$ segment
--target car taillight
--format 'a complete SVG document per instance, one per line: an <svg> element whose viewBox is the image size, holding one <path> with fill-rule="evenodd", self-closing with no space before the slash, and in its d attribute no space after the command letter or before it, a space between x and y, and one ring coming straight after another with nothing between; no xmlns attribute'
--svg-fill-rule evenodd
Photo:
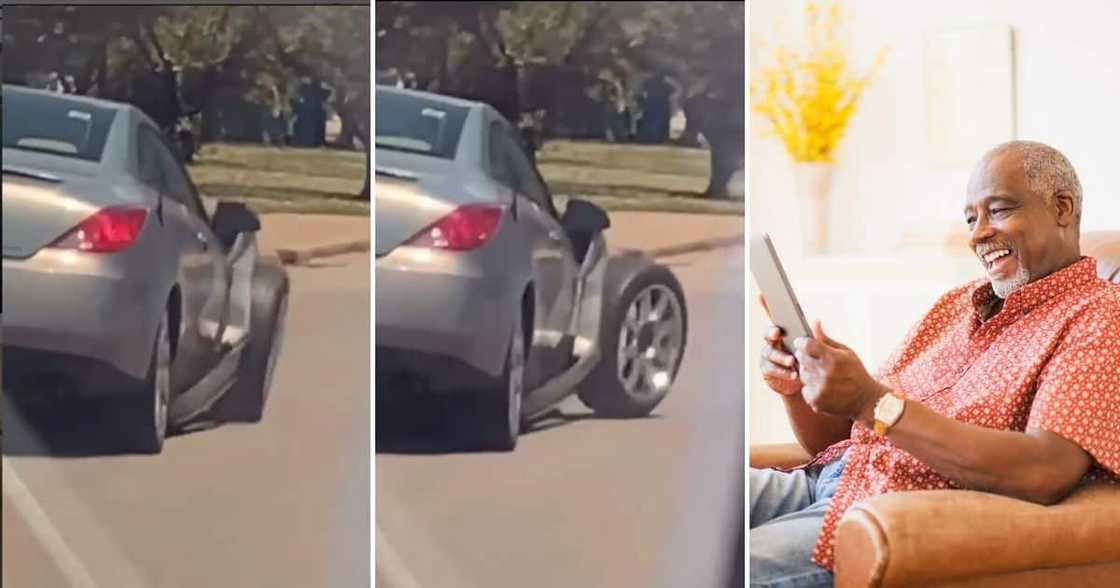
<svg viewBox="0 0 1120 588"><path fill-rule="evenodd" d="M497 232L504 210L503 206L493 205L472 204L460 206L420 232L407 242L413 246L458 251L465 251L475 249L486 243L491 236Z"/></svg>
<svg viewBox="0 0 1120 588"><path fill-rule="evenodd" d="M99 211L84 220L53 243L51 247L59 249L68 249L94 253L109 253L123 250L132 244L139 235L147 218L148 211L144 208L122 207L109 207Z"/></svg>

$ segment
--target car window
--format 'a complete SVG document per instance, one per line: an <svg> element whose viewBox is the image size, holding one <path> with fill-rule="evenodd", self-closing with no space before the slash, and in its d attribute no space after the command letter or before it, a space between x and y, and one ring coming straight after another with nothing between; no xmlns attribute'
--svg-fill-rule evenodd
<svg viewBox="0 0 1120 588"><path fill-rule="evenodd" d="M137 147L138 167L140 180L145 184L154 189L166 193L168 189L163 180L163 176L156 154L159 142L158 136L154 130L146 126L140 128L138 134Z"/></svg>
<svg viewBox="0 0 1120 588"><path fill-rule="evenodd" d="M3 89L2 129L3 147L39 152L91 161L101 161L110 129L118 110L63 96L23 90L16 87L5 85Z"/></svg>
<svg viewBox="0 0 1120 588"><path fill-rule="evenodd" d="M375 102L376 126L375 144L377 148L414 153L448 159L454 159L469 110L465 107L452 104L441 100L411 94L377 89Z"/></svg>
<svg viewBox="0 0 1120 588"><path fill-rule="evenodd" d="M511 167L510 162L503 139L505 132L500 124L496 121L491 123L488 138L488 145L490 166L489 171L492 178L512 189L517 189L517 184L515 175Z"/></svg>
<svg viewBox="0 0 1120 588"><path fill-rule="evenodd" d="M555 217L557 214L546 186L510 129L506 128L503 133L504 142L518 189L521 194L539 204L546 210Z"/></svg>
<svg viewBox="0 0 1120 588"><path fill-rule="evenodd" d="M160 136L153 146L153 151L158 161L165 180L168 195L183 204L202 220L207 221L207 216L201 201L182 165L172 150Z"/></svg>

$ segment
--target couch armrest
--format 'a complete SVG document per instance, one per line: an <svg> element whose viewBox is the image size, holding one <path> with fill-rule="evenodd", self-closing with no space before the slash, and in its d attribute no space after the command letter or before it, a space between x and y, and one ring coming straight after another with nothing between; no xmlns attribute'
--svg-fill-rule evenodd
<svg viewBox="0 0 1120 588"><path fill-rule="evenodd" d="M792 444L751 445L750 450L749 466L756 468L792 468L807 462L812 458L799 444Z"/></svg>
<svg viewBox="0 0 1120 588"><path fill-rule="evenodd" d="M1120 284L1120 231L1099 231L1084 233L1081 238L1082 254L1097 258L1098 263L1098 273L1102 278Z"/></svg>
<svg viewBox="0 0 1120 588"><path fill-rule="evenodd" d="M903 587L945 583L975 576L1036 569L1120 561L1120 485L1092 484L1080 488L1063 502L1048 507L993 494L960 490L901 492L872 498L854 506L841 521L835 538L836 552L835 578L837 587Z"/></svg>

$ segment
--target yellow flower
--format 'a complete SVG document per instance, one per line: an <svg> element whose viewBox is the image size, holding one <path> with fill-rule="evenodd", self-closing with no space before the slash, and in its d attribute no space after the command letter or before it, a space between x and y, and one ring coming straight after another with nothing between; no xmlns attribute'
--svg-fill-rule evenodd
<svg viewBox="0 0 1120 588"><path fill-rule="evenodd" d="M852 73L839 30L843 23L843 15L837 2L807 2L805 11L809 49L804 55L788 47L779 46L774 49L771 62L756 68L750 87L752 111L763 116L770 124L770 132L778 138L795 161L832 161L837 147L866 87L885 63L886 51L881 49L868 72L861 76Z"/></svg>

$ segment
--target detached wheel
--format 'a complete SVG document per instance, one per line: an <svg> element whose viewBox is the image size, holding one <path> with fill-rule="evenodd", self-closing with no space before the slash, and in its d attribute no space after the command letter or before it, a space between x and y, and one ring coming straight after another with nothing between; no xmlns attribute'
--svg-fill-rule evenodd
<svg viewBox="0 0 1120 588"><path fill-rule="evenodd" d="M136 447L140 452L154 455L162 452L168 429L168 420L171 386L171 366L172 358L168 319L165 311L157 332L148 374L139 397L134 400Z"/></svg>
<svg viewBox="0 0 1120 588"><path fill-rule="evenodd" d="M604 286L604 300L617 303L604 302L600 339L602 355L599 363L580 387L579 398L599 415L615 418L634 418L648 415L667 395L680 367L687 339L687 313L683 291L675 275L665 266L654 264L642 257L624 257L611 260Z"/></svg>
<svg viewBox="0 0 1120 588"><path fill-rule="evenodd" d="M520 432L522 403L525 377L526 344L520 309L516 315L510 338L505 366L502 376L493 388L485 392L479 407L481 411L479 422L483 445L487 449L502 451L510 451L515 449Z"/></svg>
<svg viewBox="0 0 1120 588"><path fill-rule="evenodd" d="M259 423L263 415L264 407L268 397L275 368L283 343L289 294L289 281L286 273L281 266L271 263L259 263L255 269L252 286L249 339L243 352L236 382L217 402L215 412L223 421Z"/></svg>

